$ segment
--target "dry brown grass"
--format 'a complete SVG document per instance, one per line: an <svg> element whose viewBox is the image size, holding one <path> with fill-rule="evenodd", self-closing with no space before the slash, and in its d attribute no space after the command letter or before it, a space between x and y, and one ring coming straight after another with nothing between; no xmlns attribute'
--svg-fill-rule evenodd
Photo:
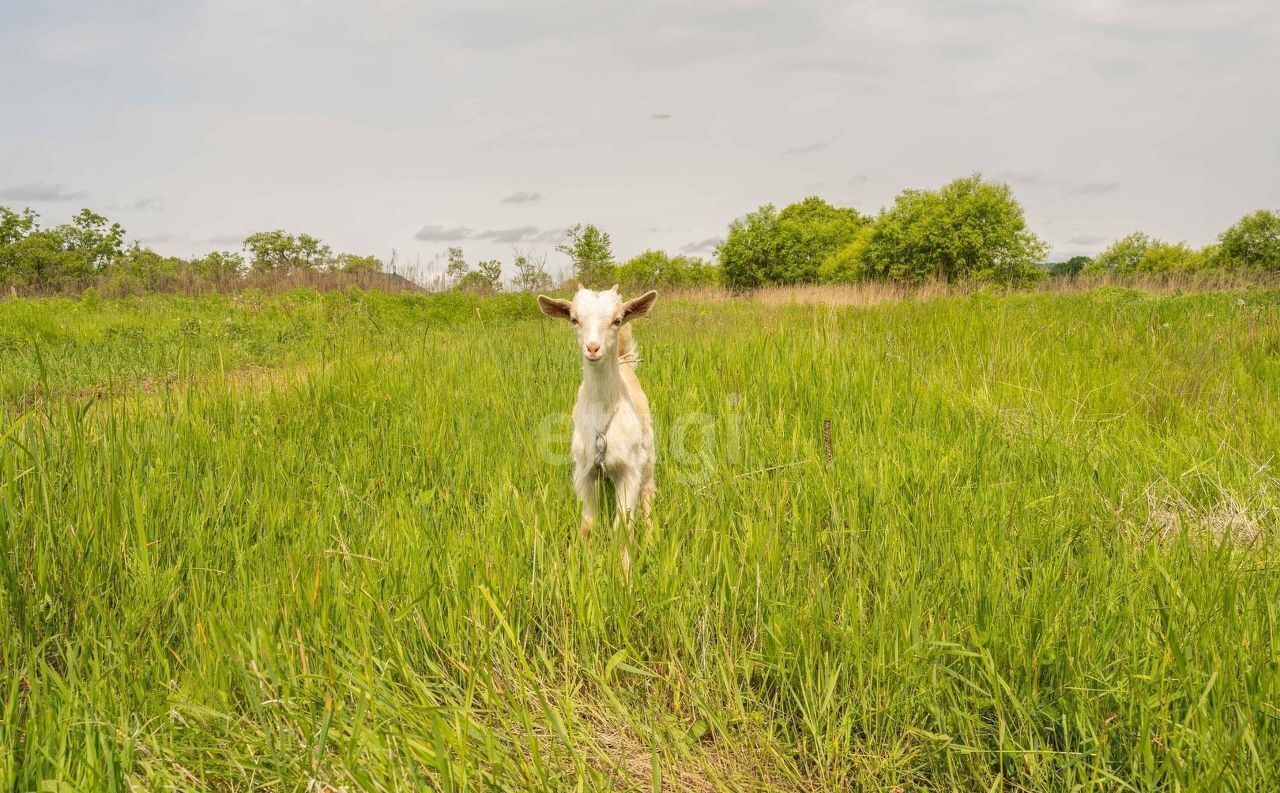
<svg viewBox="0 0 1280 793"><path fill-rule="evenodd" d="M988 290L1000 291L998 287L973 283L927 282L916 286L872 281L852 284L802 284L761 288L738 294L722 287L695 287L664 290L664 297L705 302L745 299L771 306L792 305L824 305L866 307L912 300L924 301L936 298ZM1207 273L1155 274L1128 276L1109 275L1046 279L1031 287L1030 292L1053 294L1078 294L1106 287L1131 288L1155 294L1196 293L1251 287L1280 288L1280 274L1229 272Z"/></svg>
<svg viewBox="0 0 1280 793"><path fill-rule="evenodd" d="M1214 271L1212 272L1124 275L1079 276L1075 278L1048 279L1036 285L1035 291L1050 293L1071 293L1087 291L1106 286L1113 286L1136 289L1154 293L1193 293L1219 291L1250 287L1280 288L1280 273L1267 273L1236 271Z"/></svg>
<svg viewBox="0 0 1280 793"><path fill-rule="evenodd" d="M1165 485L1149 487L1145 494L1148 508L1148 534L1163 546L1184 535L1193 542L1216 547L1227 541L1238 547L1252 548L1262 542L1267 535L1266 524L1274 520L1275 512L1262 497L1253 499L1252 503L1242 503L1235 495L1222 491L1210 505L1196 505L1172 487Z"/></svg>

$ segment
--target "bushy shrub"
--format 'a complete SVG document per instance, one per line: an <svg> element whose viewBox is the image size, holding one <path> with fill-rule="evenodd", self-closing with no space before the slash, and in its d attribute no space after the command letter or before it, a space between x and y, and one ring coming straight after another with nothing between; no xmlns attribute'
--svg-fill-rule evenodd
<svg viewBox="0 0 1280 793"><path fill-rule="evenodd" d="M899 194L893 205L876 219L858 254L862 273L869 277L916 284L929 280L952 282L969 279L1015 285L1043 276L1040 264L1048 250L1044 242L1027 229L1024 212L1006 184L983 181L979 174L955 180L938 190L906 190Z"/></svg>
<svg viewBox="0 0 1280 793"><path fill-rule="evenodd" d="M736 289L819 281L821 264L851 241L869 221L854 209L836 207L817 197L810 197L777 211L773 205L766 205L732 222L725 239L717 248L724 284Z"/></svg>
<svg viewBox="0 0 1280 793"><path fill-rule="evenodd" d="M683 287L716 286L720 279L720 268L696 257L679 255L673 257L660 250L647 250L616 268L615 275L617 282L627 291L665 287Z"/></svg>
<svg viewBox="0 0 1280 793"><path fill-rule="evenodd" d="M1220 235L1215 251L1220 266L1271 272L1280 272L1280 213L1267 210L1259 210L1243 218Z"/></svg>
<svg viewBox="0 0 1280 793"><path fill-rule="evenodd" d="M1137 274L1162 274L1198 271L1216 265L1216 256L1210 251L1197 251L1182 242L1168 243L1151 237L1142 232L1135 232L1117 241L1096 256L1083 270L1086 275L1108 274L1130 275Z"/></svg>

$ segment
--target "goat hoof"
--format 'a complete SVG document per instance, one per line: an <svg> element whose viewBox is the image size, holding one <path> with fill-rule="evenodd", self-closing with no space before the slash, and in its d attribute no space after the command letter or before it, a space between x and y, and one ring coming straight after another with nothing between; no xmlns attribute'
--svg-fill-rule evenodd
<svg viewBox="0 0 1280 793"><path fill-rule="evenodd" d="M588 522L583 522L580 526L579 531L581 539L589 539L592 532L592 524Z"/></svg>

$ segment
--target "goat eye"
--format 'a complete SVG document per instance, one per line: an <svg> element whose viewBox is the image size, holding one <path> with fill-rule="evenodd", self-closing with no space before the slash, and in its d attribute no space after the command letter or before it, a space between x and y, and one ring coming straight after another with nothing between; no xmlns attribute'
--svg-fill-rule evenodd
<svg viewBox="0 0 1280 793"><path fill-rule="evenodd" d="M621 318L619 318L614 320L612 324L616 327L621 325Z"/></svg>
<svg viewBox="0 0 1280 793"><path fill-rule="evenodd" d="M578 318L574 317L570 317L570 321L572 325L577 325L580 323L579 322Z"/></svg>

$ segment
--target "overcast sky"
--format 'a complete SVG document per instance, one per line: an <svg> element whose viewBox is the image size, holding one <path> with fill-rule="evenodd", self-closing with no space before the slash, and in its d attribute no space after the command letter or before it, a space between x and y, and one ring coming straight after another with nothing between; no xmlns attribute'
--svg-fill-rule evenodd
<svg viewBox="0 0 1280 793"><path fill-rule="evenodd" d="M1276 0L996 2L933 0L817 2L377 2L263 3L232 0L105 3L3 0L0 17L0 205L33 207L51 224L87 205L121 221L133 237L167 254L235 248L250 231L277 228L313 233L340 250L427 261L451 244L461 245L471 258L510 257L512 245L549 250L567 224L592 221L611 233L619 257L653 247L708 255L730 220L766 202L782 205L811 194L874 213L904 187L932 187L974 171L1009 182L1056 256L1093 252L1134 229L1200 246L1248 210L1280 207L1280 4Z"/></svg>

